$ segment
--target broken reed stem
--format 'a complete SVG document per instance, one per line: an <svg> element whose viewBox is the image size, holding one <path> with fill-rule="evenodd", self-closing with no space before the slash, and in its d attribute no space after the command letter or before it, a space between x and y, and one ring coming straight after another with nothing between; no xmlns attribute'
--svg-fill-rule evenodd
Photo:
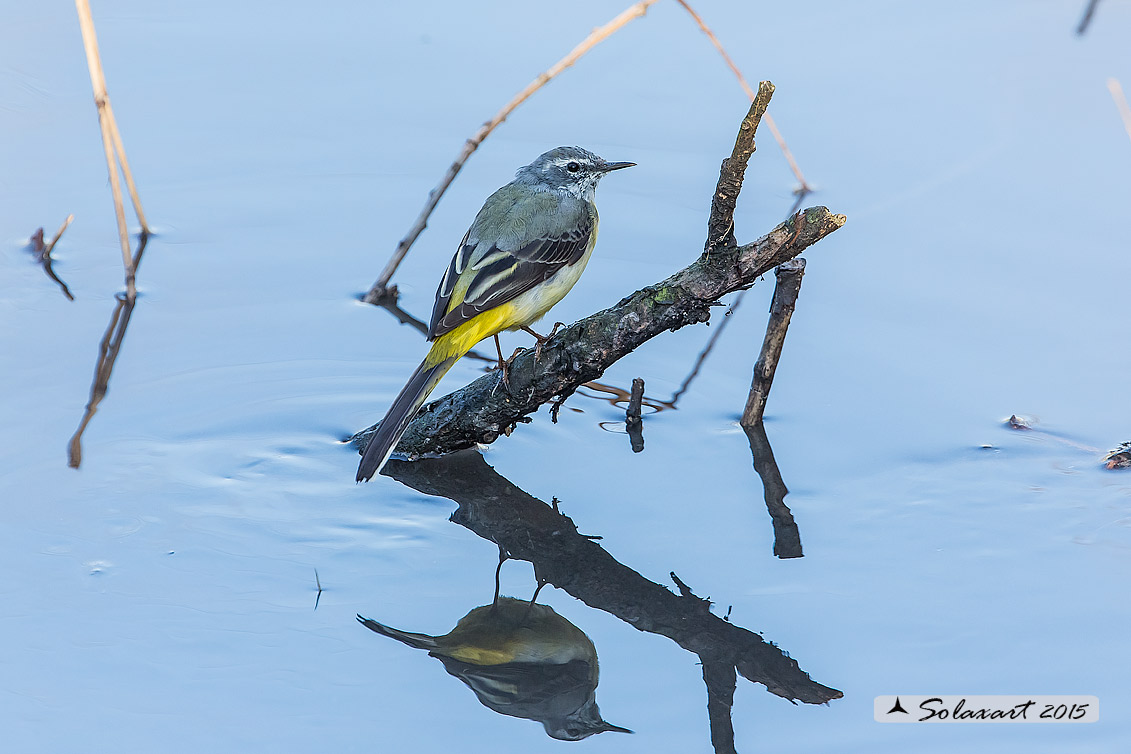
<svg viewBox="0 0 1131 754"><path fill-rule="evenodd" d="M676 0L689 14L712 43L736 77L750 100L755 100L755 93L736 64L726 51L722 44L696 11L684 0ZM764 117L767 125L800 185L795 192L802 196L813 191L805 179L796 161L771 115L767 113Z"/></svg>
<svg viewBox="0 0 1131 754"><path fill-rule="evenodd" d="M540 74L508 102L467 141L436 187L429 192L427 202L408 233L398 244L396 250L377 280L363 299L369 303L376 303L390 294L388 285L393 275L410 248L426 227L429 218L442 197L466 162L490 133L503 122L521 104L543 86L575 63L591 49L631 21L644 15L657 0L642 0L635 3L605 25L595 29L568 54L544 72Z"/></svg>
<svg viewBox="0 0 1131 754"><path fill-rule="evenodd" d="M142 231L147 236L150 232L128 161L120 133L116 121L110 101L106 99L106 104L115 149L133 206Z"/></svg>
<svg viewBox="0 0 1131 754"><path fill-rule="evenodd" d="M795 258L778 266L775 272L777 280L770 310L770 316L761 352L754 367L751 388L740 423L744 428L753 427L762 420L766 403L799 291L805 267L805 259Z"/></svg>
<svg viewBox="0 0 1131 754"><path fill-rule="evenodd" d="M136 263L131 251L120 182L119 167L124 174L143 236L148 236L149 231L128 163L110 103L100 57L96 34L88 0L75 0L95 103L98 111L100 127L113 198L126 279L127 297L132 301L136 296Z"/></svg>
<svg viewBox="0 0 1131 754"><path fill-rule="evenodd" d="M1119 80L1113 77L1107 80L1107 86L1118 110L1129 137L1131 137L1131 109L1125 96Z"/></svg>
<svg viewBox="0 0 1131 754"><path fill-rule="evenodd" d="M64 232L70 225L74 218L73 214L69 214L52 239L45 247L42 254L46 257L50 257L52 251Z"/></svg>

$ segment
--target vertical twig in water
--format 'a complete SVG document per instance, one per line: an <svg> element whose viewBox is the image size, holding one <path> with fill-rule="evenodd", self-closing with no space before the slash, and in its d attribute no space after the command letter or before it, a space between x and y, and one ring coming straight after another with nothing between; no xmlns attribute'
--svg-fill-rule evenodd
<svg viewBox="0 0 1131 754"><path fill-rule="evenodd" d="M633 452L638 453L644 450L644 440L642 430L642 416L641 412L645 386L643 378L634 378L629 401L626 411L626 428Z"/></svg>
<svg viewBox="0 0 1131 754"><path fill-rule="evenodd" d="M487 136L498 126L521 104L539 89L574 63L591 49L629 22L644 15L649 7L658 0L639 0L605 25L595 29L567 55L537 77L518 93L492 118L483 124L475 134L466 141L455 161L451 164L439 183L430 191L424 207L406 236L402 238L383 271L363 299L368 303L378 303L386 297L395 296L395 287L390 287L389 283L393 275L410 248L425 228L428 220L441 198L463 166Z"/></svg>
<svg viewBox="0 0 1131 754"><path fill-rule="evenodd" d="M132 301L136 296L136 261L131 252L119 175L119 166L126 180L141 228L142 236L147 238L149 231L128 163L110 103L100 59L96 35L88 0L75 0L82 34L95 103L98 111L100 127L111 186L126 279L127 297Z"/></svg>
<svg viewBox="0 0 1131 754"><path fill-rule="evenodd" d="M1125 96L1118 78L1109 78L1106 83L1122 119L1125 129L1131 138L1131 109Z"/></svg>
<svg viewBox="0 0 1131 754"><path fill-rule="evenodd" d="M684 0L676 0L691 16L718 51L737 78L742 87L751 101L755 99L755 94L736 64L726 51L718 39L694 9ZM798 203L807 194L813 191L805 179L792 153L776 125L771 115L767 113L765 117L766 123L799 183L799 188L795 191L799 196Z"/></svg>
<svg viewBox="0 0 1131 754"><path fill-rule="evenodd" d="M797 258L781 264L775 272L777 280L770 310L770 316L761 352L754 368L751 388L741 421L742 427L749 427L761 421L778 362L804 274L805 262L804 258Z"/></svg>

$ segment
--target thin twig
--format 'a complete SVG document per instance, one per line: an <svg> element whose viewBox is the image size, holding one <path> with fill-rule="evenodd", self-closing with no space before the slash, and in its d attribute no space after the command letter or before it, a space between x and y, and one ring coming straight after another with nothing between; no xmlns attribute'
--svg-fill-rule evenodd
<svg viewBox="0 0 1131 754"><path fill-rule="evenodd" d="M770 316L761 352L754 368L751 388L740 424L744 427L751 427L761 421L776 369L804 274L805 262L804 258L797 258L781 264L776 271L777 281L771 305Z"/></svg>
<svg viewBox="0 0 1131 754"><path fill-rule="evenodd" d="M734 220L735 209L749 159L756 149L755 136L757 128L774 92L774 85L768 81L761 81L759 90L742 122L730 157L724 160L720 169L720 176L711 203L705 252L709 254L712 250L735 245Z"/></svg>
<svg viewBox="0 0 1131 754"><path fill-rule="evenodd" d="M635 3L605 25L595 29L567 55L537 77L516 95L492 118L483 124L475 134L467 140L455 160L449 167L437 186L430 191L424 207L406 236L401 240L385 268L364 299L367 303L377 303L390 295L388 284L409 249L426 227L428 220L441 198L465 163L489 134L497 127L521 104L539 89L574 63L591 49L631 21L644 15L657 0L642 0Z"/></svg>
<svg viewBox="0 0 1131 754"><path fill-rule="evenodd" d="M132 301L136 296L136 262L132 256L119 176L119 163L127 182L142 231L142 236L148 236L149 231L126 159L124 149L111 108L99 52L97 39L88 0L75 0L85 50L95 103L98 111L100 127L113 198L126 279L127 297Z"/></svg>
<svg viewBox="0 0 1131 754"><path fill-rule="evenodd" d="M695 10L684 0L676 0L691 16L716 48L736 77L750 100L754 100L756 96L754 91L745 78L736 64L726 51L719 40ZM768 112L764 117L767 125L800 185L795 192L801 197L813 191L805 179L792 153L771 116Z"/></svg>
<svg viewBox="0 0 1131 754"><path fill-rule="evenodd" d="M1076 30L1077 35L1083 35L1086 31L1090 23L1097 6L1098 6L1099 0L1089 0L1083 16Z"/></svg>
<svg viewBox="0 0 1131 754"><path fill-rule="evenodd" d="M1107 80L1107 85L1112 97L1119 112L1125 128L1130 138L1131 136L1131 109L1125 96L1119 80L1113 77Z"/></svg>

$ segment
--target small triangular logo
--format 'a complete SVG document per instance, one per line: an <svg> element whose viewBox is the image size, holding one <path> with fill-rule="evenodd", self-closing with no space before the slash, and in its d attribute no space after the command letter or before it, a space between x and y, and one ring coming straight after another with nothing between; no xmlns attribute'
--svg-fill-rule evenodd
<svg viewBox="0 0 1131 754"><path fill-rule="evenodd" d="M910 714L903 707L898 696L897 697L894 706L889 710L887 714L891 714L897 712L905 714Z"/></svg>

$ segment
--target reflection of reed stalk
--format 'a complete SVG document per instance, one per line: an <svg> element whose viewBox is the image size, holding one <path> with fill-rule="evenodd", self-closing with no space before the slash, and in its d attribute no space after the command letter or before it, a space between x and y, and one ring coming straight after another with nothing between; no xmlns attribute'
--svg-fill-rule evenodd
<svg viewBox="0 0 1131 754"><path fill-rule="evenodd" d="M684 0L676 0L691 16L716 48L736 77L750 100L754 102L756 95L733 60L726 51L719 40L692 7ZM813 190L806 181L799 167L770 114L766 113L764 117L766 123L800 185L795 193L802 195L809 194Z"/></svg>
<svg viewBox="0 0 1131 754"><path fill-rule="evenodd" d="M119 167L125 179L143 236L148 236L149 230L140 201L111 105L101 64L96 35L88 0L75 0L86 54L95 102L98 110L100 126L113 197L126 278L127 296L132 301L136 295L136 261L131 252L119 177Z"/></svg>
<svg viewBox="0 0 1131 754"><path fill-rule="evenodd" d="M409 249L426 227L427 221L441 198L465 163L488 135L498 126L521 104L543 86L573 64L592 48L631 21L644 15L657 0L639 0L604 26L596 28L568 54L544 72L539 75L507 103L471 137L466 141L460 153L448 169L437 186L430 191L426 204L407 234L399 243L393 255L377 280L366 295L365 300L370 303L377 303L389 293L388 284Z"/></svg>
<svg viewBox="0 0 1131 754"><path fill-rule="evenodd" d="M79 426L70 440L68 454L68 465L72 468L79 468L82 460L82 436L108 391L109 381L123 342L136 300L128 296L117 295L114 311L99 346L99 355L88 401ZM143 234L133 261L134 268L139 264L147 242L147 236Z"/></svg>

